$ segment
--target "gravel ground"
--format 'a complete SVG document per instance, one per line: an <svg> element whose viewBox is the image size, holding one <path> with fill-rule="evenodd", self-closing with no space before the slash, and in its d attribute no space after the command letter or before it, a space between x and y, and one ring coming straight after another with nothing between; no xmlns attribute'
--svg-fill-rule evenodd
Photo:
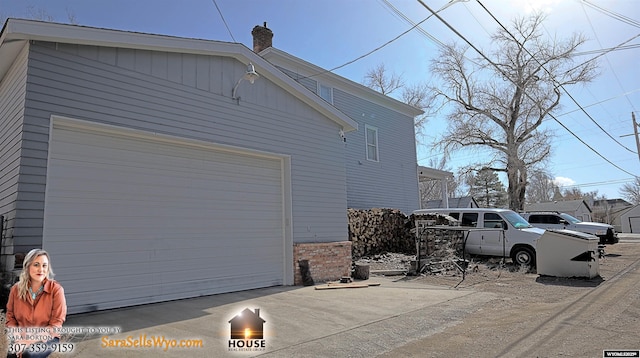
<svg viewBox="0 0 640 358"><path fill-rule="evenodd" d="M602 357L604 349L623 349L640 350L640 241L630 243L621 243L606 247L606 256L599 261L599 276L593 279L577 278L560 278L541 276L530 270L514 267L508 259L503 266L499 260L473 259L470 268L463 278L461 274L408 276L404 278L430 285L445 286L454 289L467 289L495 293L496 298L445 331L414 342L388 353L383 357L458 357L463 356L486 357ZM405 264L407 269L412 256L389 254L359 261L368 263L372 270L397 269Z"/></svg>

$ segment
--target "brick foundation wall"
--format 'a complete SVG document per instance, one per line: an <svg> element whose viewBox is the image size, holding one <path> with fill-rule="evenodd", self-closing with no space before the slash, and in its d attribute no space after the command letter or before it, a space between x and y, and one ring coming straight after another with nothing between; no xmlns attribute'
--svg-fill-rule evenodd
<svg viewBox="0 0 640 358"><path fill-rule="evenodd" d="M302 278L298 262L300 260L308 260L311 276L315 282L324 282L334 280L338 280L344 276L351 276L352 254L352 244L349 240L340 242L324 243L302 243L294 244L293 249L294 271L294 285L302 285Z"/></svg>

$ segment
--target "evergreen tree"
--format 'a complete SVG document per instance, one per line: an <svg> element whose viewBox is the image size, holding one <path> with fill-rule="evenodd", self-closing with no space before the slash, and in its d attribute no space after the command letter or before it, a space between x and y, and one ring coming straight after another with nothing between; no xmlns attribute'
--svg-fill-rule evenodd
<svg viewBox="0 0 640 358"><path fill-rule="evenodd" d="M468 181L470 195L474 197L481 206L489 208L495 207L499 208L506 207L507 203L507 193L502 183L499 179L497 173L490 169L486 168L478 171L476 175L470 177Z"/></svg>

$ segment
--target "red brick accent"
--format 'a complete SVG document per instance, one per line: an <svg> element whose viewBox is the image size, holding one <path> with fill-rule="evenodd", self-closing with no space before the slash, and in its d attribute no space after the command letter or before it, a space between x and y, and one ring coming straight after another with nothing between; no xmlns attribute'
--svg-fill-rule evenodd
<svg viewBox="0 0 640 358"><path fill-rule="evenodd" d="M349 240L340 242L322 243L298 243L293 245L294 275L294 285L302 285L302 279L298 262L300 260L308 260L311 274L314 282L324 282L334 280L338 280L344 276L351 276L352 254L352 244Z"/></svg>

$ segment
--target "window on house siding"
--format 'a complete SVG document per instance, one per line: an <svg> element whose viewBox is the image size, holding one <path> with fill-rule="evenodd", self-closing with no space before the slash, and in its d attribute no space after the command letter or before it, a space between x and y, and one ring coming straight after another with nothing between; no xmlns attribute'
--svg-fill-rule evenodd
<svg viewBox="0 0 640 358"><path fill-rule="evenodd" d="M366 149L367 156L367 160L374 161L378 161L378 129L367 125L365 125Z"/></svg>
<svg viewBox="0 0 640 358"><path fill-rule="evenodd" d="M318 92L319 96L329 103L333 104L333 88L324 85L320 83L318 83Z"/></svg>

